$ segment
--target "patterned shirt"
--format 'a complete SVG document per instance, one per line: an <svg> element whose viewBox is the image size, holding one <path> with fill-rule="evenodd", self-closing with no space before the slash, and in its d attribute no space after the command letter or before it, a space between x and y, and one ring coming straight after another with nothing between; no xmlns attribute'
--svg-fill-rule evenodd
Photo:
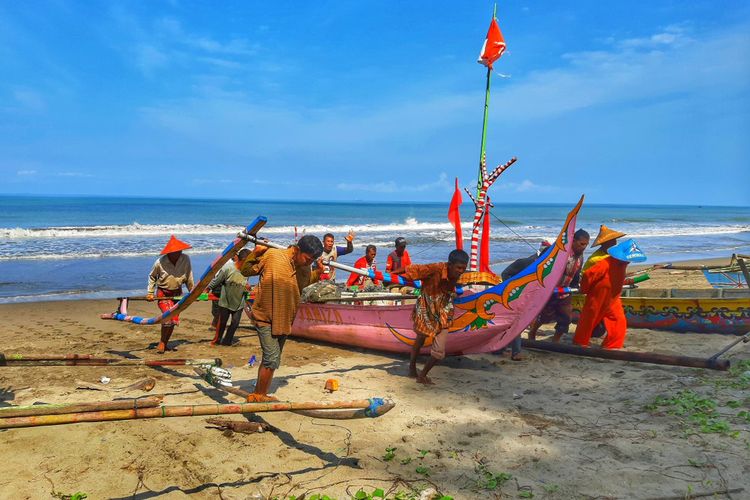
<svg viewBox="0 0 750 500"><path fill-rule="evenodd" d="M187 285L188 290L192 290L194 283L192 270L189 256L185 254L181 254L175 264L172 264L167 255L163 255L155 262L149 275L147 291L148 294L154 294L157 288L173 291L181 291L183 283Z"/></svg>
<svg viewBox="0 0 750 500"><path fill-rule="evenodd" d="M260 279L255 291L255 298L252 308L252 314L253 318L259 326L271 326L273 335L289 335L300 302L301 290L319 279L319 271L312 272L310 266L296 266L294 262L294 254L296 247L292 246L286 249L269 249L259 255L256 249L244 261L240 272L245 276L253 276L258 275Z"/></svg>
<svg viewBox="0 0 750 500"><path fill-rule="evenodd" d="M422 265L409 265L402 276L406 279L413 281L422 280L422 289L421 294L418 298L412 315L413 327L416 332L431 338L442 330L451 326L453 319L453 300L456 296L455 292L456 280L450 280L447 273L448 267L447 262Z"/></svg>

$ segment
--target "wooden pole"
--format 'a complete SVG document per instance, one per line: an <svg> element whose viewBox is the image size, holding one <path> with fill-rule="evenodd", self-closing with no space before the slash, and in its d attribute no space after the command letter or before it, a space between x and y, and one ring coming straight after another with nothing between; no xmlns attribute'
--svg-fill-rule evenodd
<svg viewBox="0 0 750 500"><path fill-rule="evenodd" d="M315 418L334 419L356 419L370 417L367 413L367 409L359 408L337 408L335 409L304 409L291 411L294 413ZM231 386L227 386L214 382L203 367L193 367L194 371L205 381L214 387L222 391L236 395L245 400L251 393L237 387ZM383 406L383 413L387 412L396 405L391 400L385 400Z"/></svg>
<svg viewBox="0 0 750 500"><path fill-rule="evenodd" d="M149 396L144 398L99 402L86 403L52 404L21 406L0 408L0 418L19 417L26 417L46 415L55 415L98 411L158 407L162 402L164 396Z"/></svg>
<svg viewBox="0 0 750 500"><path fill-rule="evenodd" d="M593 347L587 348L566 344L543 341L533 341L524 339L521 344L527 348L570 354L581 356L624 361L629 361L710 369L722 371L727 371L730 365L729 359L701 358L654 353L617 350L610 350Z"/></svg>
<svg viewBox="0 0 750 500"><path fill-rule="evenodd" d="M152 408L146 408L98 411L63 414L22 417L13 417L0 419L0 429L67 424L74 423L159 418L255 413L285 411L335 409L343 408L354 409L364 409L370 417L377 417L389 411L393 406L392 402L378 398L367 400L359 400L344 402L303 402L299 403L285 402L226 404L186 405L163 406Z"/></svg>
<svg viewBox="0 0 750 500"><path fill-rule="evenodd" d="M152 360L117 358L97 358L92 355L84 354L66 354L62 355L52 354L33 355L15 354L7 354L0 353L0 366L126 366L148 366L152 367L165 366L181 366L208 365L221 366L222 362L221 358L207 359L162 359Z"/></svg>
<svg viewBox="0 0 750 500"><path fill-rule="evenodd" d="M750 271L748 271L748 268L744 259L742 258L737 258L737 261L740 268L745 279L745 283L748 288L750 288Z"/></svg>

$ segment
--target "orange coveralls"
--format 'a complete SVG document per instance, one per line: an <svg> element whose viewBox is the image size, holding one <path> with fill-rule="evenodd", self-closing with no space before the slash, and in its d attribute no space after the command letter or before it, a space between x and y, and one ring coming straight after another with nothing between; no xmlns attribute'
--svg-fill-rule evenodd
<svg viewBox="0 0 750 500"><path fill-rule="evenodd" d="M575 332L573 343L583 346L588 346L594 329L603 319L607 334L602 343L602 348L613 349L622 348L625 340L627 325L620 296L628 263L609 256L598 262L583 273L580 289L586 296Z"/></svg>

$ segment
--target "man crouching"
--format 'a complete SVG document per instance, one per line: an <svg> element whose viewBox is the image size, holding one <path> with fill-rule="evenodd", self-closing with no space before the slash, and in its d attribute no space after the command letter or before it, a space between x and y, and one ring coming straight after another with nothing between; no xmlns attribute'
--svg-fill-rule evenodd
<svg viewBox="0 0 750 500"><path fill-rule="evenodd" d="M413 328L417 336L411 352L409 371L409 375L416 378L417 382L423 384L433 384L427 374L437 362L445 357L448 328L452 325L454 308L453 301L456 295L455 289L458 279L466 269L469 261L469 256L462 250L454 250L449 254L448 262L420 265L410 265L406 267L403 278L411 281L422 280L421 294L418 298L412 316ZM416 363L419 352L424 345L431 343L431 357L425 364L420 374L417 370Z"/></svg>

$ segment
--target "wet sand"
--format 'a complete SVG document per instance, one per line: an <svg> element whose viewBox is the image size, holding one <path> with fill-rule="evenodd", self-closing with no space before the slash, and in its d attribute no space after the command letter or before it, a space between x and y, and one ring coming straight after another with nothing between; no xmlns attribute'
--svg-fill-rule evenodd
<svg viewBox="0 0 750 500"><path fill-rule="evenodd" d="M602 360L528 351L521 363L493 354L453 357L432 371L435 387L423 387L406 377L407 358L290 339L272 389L281 400L308 401L390 397L398 406L379 419L333 421L280 413L251 418L273 424L279 431L256 434L224 433L207 425L204 417L90 423L0 431L0 452L5 459L0 489L4 498L43 498L80 491L92 498L283 498L321 492L336 498L350 498L357 490L418 491L431 487L455 498L618 498L674 498L738 489L742 491L713 498L748 498L750 494L750 422L735 416L748 408L748 391L732 373ZM3 352L8 353L81 353L154 359L159 329L100 320L97 314L113 310L115 300L1 305ZM187 367L168 369L109 367L0 367L0 405L98 401L145 394L112 391L149 375L158 379L152 394L164 394L165 404L201 404L240 401L209 387ZM210 347L209 306L199 302L186 311L173 338L179 350L170 356L197 358L221 357L232 370L235 384L251 391L257 369L246 366L250 355L261 357L257 339L243 318L237 347ZM626 348L707 357L732 341L733 337L630 329ZM731 431L725 434L699 432L696 424L666 411L667 407L645 408L659 396L672 396L688 390L714 400ZM699 271L657 270L643 287L708 287ZM750 356L747 343L729 352L733 365ZM326 378L338 378L341 390L330 395L323 390ZM153 314L154 304L140 303L132 311ZM112 378L106 387L98 381L103 375Z"/></svg>

